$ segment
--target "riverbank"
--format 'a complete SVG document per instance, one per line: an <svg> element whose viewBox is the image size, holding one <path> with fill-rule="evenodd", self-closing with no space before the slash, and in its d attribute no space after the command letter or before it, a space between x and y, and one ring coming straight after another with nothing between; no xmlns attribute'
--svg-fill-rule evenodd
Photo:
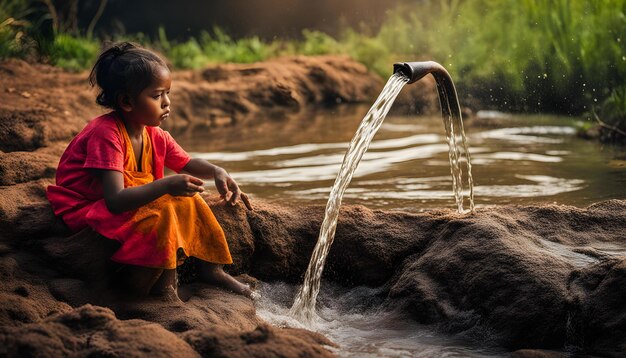
<svg viewBox="0 0 626 358"><path fill-rule="evenodd" d="M503 206L463 216L449 210L416 214L370 210L359 205L342 208L335 241L326 264L325 279L349 287L364 285L380 288L377 299L381 307L389 307L412 319L483 344L501 346L513 351L521 349L573 350L590 354L620 356L625 350L626 310L622 298L626 291L626 244L622 238L626 216L626 201L612 200L581 209L567 206ZM181 286L186 303L168 303L150 299L137 302L105 288L106 257L111 253L110 241L90 235L80 234L68 237L53 229L48 207L47 219L34 212L13 225L24 228L11 239L3 238L0 253L1 296L0 313L0 340L5 354L14 355L19 352L76 354L138 351L187 356L215 354L242 355L290 354L331 355L324 347L334 345L324 337L308 331L271 327L256 316L253 301L197 282ZM229 208L213 201L212 208L227 235L235 263L229 270L244 280L299 282L306 268L323 215L323 206L284 207L256 200L254 212L241 207ZM34 233L28 222L47 222L51 226Z"/></svg>
<svg viewBox="0 0 626 358"><path fill-rule="evenodd" d="M379 288L378 305L397 309L402 315L474 341L497 345L523 356L521 349L551 349L556 357L565 349L591 354L619 356L625 352L626 308L623 300L626 277L626 243L623 235L626 218L626 200L610 200L583 208L556 205L506 206L481 209L474 215L461 216L449 210L434 210L422 214L373 210L360 206L343 207L324 278L347 287L365 285ZM82 74L70 74L51 68L10 61L0 65L7 87L0 91L0 151L0 297L0 355L105 354L217 355L240 356L295 355L332 356L334 343L311 331L270 326L256 315L253 301L198 282L181 286L186 303L170 303L153 300L136 301L108 289L107 259L111 242L84 233L70 237L58 226L45 197L45 187L52 183L57 162L67 142L92 117L100 113ZM364 67L343 57L292 58L255 65L237 65L177 73L173 91L174 115L167 128L176 131L232 126L259 115L292 113L307 106L338 102L367 102L379 92L382 82L362 71ZM228 238L235 264L228 269L242 280L299 282L306 268L322 220L323 206L285 206L257 200L254 211L223 206L208 198ZM421 92L437 93L432 86Z"/></svg>

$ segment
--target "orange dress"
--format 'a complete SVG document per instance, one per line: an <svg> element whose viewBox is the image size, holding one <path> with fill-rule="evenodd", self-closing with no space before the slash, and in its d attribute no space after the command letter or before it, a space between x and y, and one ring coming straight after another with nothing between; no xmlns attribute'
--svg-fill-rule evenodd
<svg viewBox="0 0 626 358"><path fill-rule="evenodd" d="M85 220L88 225L103 236L119 241L121 246L110 259L120 263L149 267L172 269L177 267L177 250L182 249L186 255L217 264L231 264L232 260L223 231L207 204L198 193L192 197L172 196L167 194L136 210L117 214L110 213L103 198L76 212L86 212ZM115 122L121 136L121 144L124 149L124 187L130 187L144 185L156 180L153 171L153 143L145 128L143 135L143 148L141 156L141 171L137 165L131 142L123 122L117 118ZM54 195L49 195L50 199L58 200L60 190L53 191Z"/></svg>

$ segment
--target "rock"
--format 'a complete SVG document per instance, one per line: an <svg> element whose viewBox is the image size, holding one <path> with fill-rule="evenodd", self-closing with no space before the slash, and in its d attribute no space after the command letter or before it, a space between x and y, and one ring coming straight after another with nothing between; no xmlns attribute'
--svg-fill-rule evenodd
<svg viewBox="0 0 626 358"><path fill-rule="evenodd" d="M333 343L319 334L299 329L283 329L271 327L265 323L250 331L243 333L218 327L207 330L196 330L184 333L182 337L199 353L203 356L228 357L264 357L273 356L296 357L333 357L334 355L319 345L337 347Z"/></svg>
<svg viewBox="0 0 626 358"><path fill-rule="evenodd" d="M404 304L418 321L426 323L444 322L445 329L455 332L468 331L468 335L481 334L485 331L498 332L491 338L500 344L511 348L526 347L553 347L561 345L564 340L567 292L565 282L568 274L573 268L572 264L549 252L541 246L539 236L514 222L514 216L506 218L496 211L451 220L432 234L432 240L421 253L405 260L404 265L390 282L389 302L394 305Z"/></svg>
<svg viewBox="0 0 626 358"><path fill-rule="evenodd" d="M149 355L156 356L199 357L198 353L184 341L171 332L157 324L140 320L132 320L122 321L117 319L112 311L106 308L89 305L85 305L65 313L52 316L36 323L31 323L16 327L0 326L0 355L7 356L120 356L137 357Z"/></svg>
<svg viewBox="0 0 626 358"><path fill-rule="evenodd" d="M57 236L49 237L40 241L41 247L47 258L53 262L57 270L64 272L70 276L82 279L88 282L104 282L109 280L113 267L109 259L119 247L119 243L114 240L108 239L102 236L90 229L85 229L78 233L67 236ZM89 251L84 249L89 247Z"/></svg>
<svg viewBox="0 0 626 358"><path fill-rule="evenodd" d="M9 238L22 238L42 235L52 231L56 221L53 211L45 195L46 187L54 182L49 179L41 179L37 180L10 186L4 186L0 187L0 240L3 236Z"/></svg>
<svg viewBox="0 0 626 358"><path fill-rule="evenodd" d="M384 305L409 314L419 322L438 325L439 329L511 348L558 348L567 343L593 353L616 354L624 349L623 331L626 326L624 301L620 299L626 278L625 258L618 253L626 251L626 245L623 241L623 224L626 220L626 201L612 200L581 209L567 206L504 206L481 210L472 215L462 215L446 210L421 214L373 211L361 206L342 207L335 240L326 263L325 278L349 286L362 285L383 286ZM240 205L235 207L225 206L213 200L213 211L225 230L236 263L230 270L234 273L248 273L261 279L300 282L306 268L319 231L323 210L322 206L287 208L256 200L253 212ZM190 286L194 292L186 304L131 302L116 299L105 292L76 281L55 279L48 284L54 297L76 306L86 303L94 303L111 308L123 319L141 319L157 322L173 332L188 332L208 326L218 326L236 330L253 330L260 324L250 300L217 289L195 284ZM97 273L106 266L106 246L88 242L88 237L53 238L44 239L22 234L21 247L39 247L46 260L74 280L99 281ZM52 220L48 214L38 215L26 201L20 211L33 214L31 222L41 222L40 231ZM26 290L18 289L7 301L18 305ZM24 322L36 321L41 314L24 312ZM27 191L28 186L19 184L2 188ZM614 255L607 247L619 250ZM91 247L91 253L84 252L85 247Z"/></svg>
<svg viewBox="0 0 626 358"><path fill-rule="evenodd" d="M565 353L556 351L525 349L521 349L523 350L518 350L512 353L512 358L564 358L568 356Z"/></svg>
<svg viewBox="0 0 626 358"><path fill-rule="evenodd" d="M46 141L43 124L46 120L46 113L42 110L9 110L0 108L0 150L7 152L13 151L26 150L32 150L44 146Z"/></svg>
<svg viewBox="0 0 626 358"><path fill-rule="evenodd" d="M329 352L322 346L333 344L320 335L303 330L289 330L269 328L256 316L253 303L250 299L205 284L197 283L180 288L192 292L186 303L166 302L154 297L135 299L107 287L97 280L103 276L87 270L101 270L107 257L95 236L86 231L65 239L57 237L31 240L45 245L44 251L38 253L44 260L20 250L7 248L0 258L0 356L31 355L35 356L78 355L119 355L126 348L124 355L154 354L158 356L195 356L206 349L196 345L193 349L176 335L191 331L204 338L207 331L222 343L217 346L225 352L260 352L264 354L287 352L304 352L308 354L329 356ZM244 342L242 347L227 346L231 342ZM26 245L33 250L34 245Z"/></svg>
<svg viewBox="0 0 626 358"><path fill-rule="evenodd" d="M26 182L43 178L54 178L59 159L67 144L58 142L49 146L41 148L31 152L24 151L5 153L0 152L0 186L7 186Z"/></svg>
<svg viewBox="0 0 626 358"><path fill-rule="evenodd" d="M568 331L568 343L580 350L606 356L626 356L626 298L626 260L622 254L621 258L607 259L593 265L575 271L569 276L568 284L571 294L570 308L567 325Z"/></svg>
<svg viewBox="0 0 626 358"><path fill-rule="evenodd" d="M30 255L25 254L5 253L0 256L0 296L0 327L10 327L39 321L53 314L70 310L70 306L54 299L45 284L41 282L42 277L37 274L30 274L21 269L22 265L28 265L35 271L38 264L36 259Z"/></svg>

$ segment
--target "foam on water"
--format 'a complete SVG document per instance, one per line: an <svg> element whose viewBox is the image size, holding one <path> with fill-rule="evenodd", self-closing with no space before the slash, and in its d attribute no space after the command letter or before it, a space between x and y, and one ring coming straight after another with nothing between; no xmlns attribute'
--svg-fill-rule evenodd
<svg viewBox="0 0 626 358"><path fill-rule="evenodd" d="M338 345L337 349L329 348L340 356L347 357L500 357L505 354L502 350L473 346L470 342L442 333L436 332L432 327L421 325L399 313L380 309L380 289L361 287L348 289L329 283L324 283L318 304L318 315L306 326L289 315L289 305L296 292L296 286L278 282L276 283L261 283L260 293L262 298L256 302L257 314L266 321L280 327L289 327L304 328L321 333Z"/></svg>

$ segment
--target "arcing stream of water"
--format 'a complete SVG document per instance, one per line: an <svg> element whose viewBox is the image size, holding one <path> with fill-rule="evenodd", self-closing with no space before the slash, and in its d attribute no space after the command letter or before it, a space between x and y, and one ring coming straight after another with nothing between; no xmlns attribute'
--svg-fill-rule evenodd
<svg viewBox="0 0 626 358"><path fill-rule="evenodd" d="M311 322L315 316L315 305L320 286L321 278L325 261L333 241L343 194L347 188L360 161L387 114L398 94L405 84L415 82L427 74L432 72L436 80L442 111L443 120L449 147L449 154L453 184L453 190L457 206L459 212L463 213L463 201L461 168L459 163L460 151L457 145L457 135L461 136L464 149L468 174L468 181L470 197L470 211L474 210L473 193L473 183L471 173L471 165L467 143L465 136L456 92L451 79L446 70L438 64L433 62L416 62L412 63L396 64L394 68L395 72L390 78L379 96L365 116L353 138L345 155L339 172L330 193L320 233L305 275L305 280L296 297L289 314L302 322Z"/></svg>

